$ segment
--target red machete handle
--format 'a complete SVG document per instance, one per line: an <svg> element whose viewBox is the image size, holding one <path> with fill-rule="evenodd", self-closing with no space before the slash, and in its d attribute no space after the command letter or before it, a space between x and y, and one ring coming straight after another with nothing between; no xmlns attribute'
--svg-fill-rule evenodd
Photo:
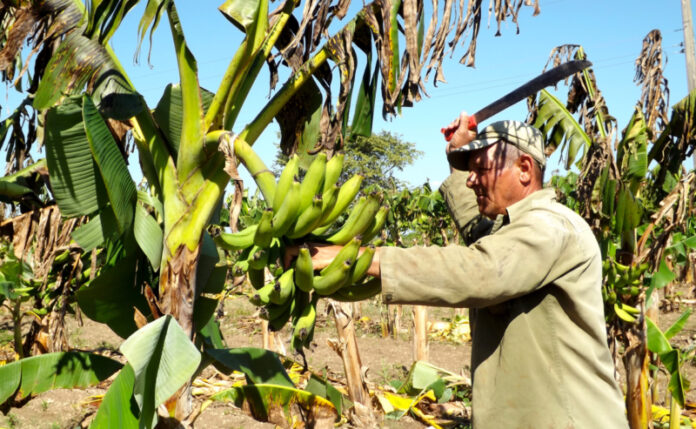
<svg viewBox="0 0 696 429"><path fill-rule="evenodd" d="M457 128L442 128L441 131L444 135L445 140L449 142ZM475 116L473 115L468 117L468 126L467 128L472 131L476 131L477 126L477 122Z"/></svg>

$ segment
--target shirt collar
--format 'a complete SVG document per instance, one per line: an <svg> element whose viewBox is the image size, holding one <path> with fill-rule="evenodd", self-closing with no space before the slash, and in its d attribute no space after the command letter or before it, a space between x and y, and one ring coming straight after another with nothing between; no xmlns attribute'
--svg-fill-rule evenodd
<svg viewBox="0 0 696 429"><path fill-rule="evenodd" d="M546 188L536 191L508 207L506 216L508 219L505 223L511 222L524 213L532 209L541 205L547 205L556 200L556 193L554 188Z"/></svg>

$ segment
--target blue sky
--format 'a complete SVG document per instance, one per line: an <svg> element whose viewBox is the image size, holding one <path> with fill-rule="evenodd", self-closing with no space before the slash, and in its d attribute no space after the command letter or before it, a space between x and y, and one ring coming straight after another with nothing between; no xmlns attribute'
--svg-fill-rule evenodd
<svg viewBox="0 0 696 429"><path fill-rule="evenodd" d="M531 7L522 7L519 17L519 35L511 21L503 24L501 37L494 37L496 26L485 13L479 35L475 69L457 63L464 49L458 48L445 65L446 83L433 87L432 81L425 84L430 96L410 108L403 109L402 114L385 122L378 113L373 131L387 130L400 135L426 154L413 165L398 176L416 186L430 179L436 185L447 176L448 169L444 154L444 141L439 130L463 110L474 112L535 76L542 70L552 49L559 45L569 43L582 45L593 63L599 86L605 97L611 113L619 120L619 129L624 127L640 94L640 89L633 84L634 62L640 51L644 37L651 29L660 29L663 39L663 49L667 59L665 71L671 93L670 105L687 95L684 54L679 53L683 36L680 0L659 1L540 0L541 13L533 18ZM198 62L201 86L213 91L217 88L227 65L241 39L241 33L224 19L217 9L221 1L177 1L187 41ZM149 65L147 58L149 43L145 41L137 64L133 61L137 38L137 25L145 2L140 3L114 37L112 44L137 89L145 96L150 106L154 107L167 83L178 80L168 23L164 19L155 33ZM237 123L239 129L253 118L268 97L268 80L265 74L259 78ZM278 128L273 123L253 146L269 164L273 161ZM523 102L489 119L525 119L526 109ZM564 98L567 89L560 85L558 95ZM550 166L557 165L559 161L552 159Z"/></svg>

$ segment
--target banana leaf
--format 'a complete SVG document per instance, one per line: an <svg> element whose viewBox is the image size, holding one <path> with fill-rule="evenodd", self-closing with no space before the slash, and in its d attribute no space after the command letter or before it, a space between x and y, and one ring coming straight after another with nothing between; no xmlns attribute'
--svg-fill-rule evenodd
<svg viewBox="0 0 696 429"><path fill-rule="evenodd" d="M280 426L286 427L294 422L301 421L313 422L316 427L331 427L338 416L336 409L329 400L311 393L291 387L267 384L255 384L237 387L214 394L210 400L233 402L238 406L248 408L254 418L263 421L268 421Z"/></svg>
<svg viewBox="0 0 696 429"><path fill-rule="evenodd" d="M328 382L328 380L319 378L313 373L305 386L305 390L313 394L324 398L330 401L336 409L338 415L341 415L344 409L348 409L353 406L352 402Z"/></svg>
<svg viewBox="0 0 696 429"><path fill-rule="evenodd" d="M154 270L158 270L160 265L163 247L163 232L159 224L148 212L142 205L137 204L135 210L134 233L135 238L140 248L147 257Z"/></svg>
<svg viewBox="0 0 696 429"><path fill-rule="evenodd" d="M204 131L203 129L204 115L198 77L197 63L186 42L183 31L174 2L167 4L167 13L176 53L181 89L182 110L181 139L177 156L177 166L178 178L181 183L188 182L195 186L200 186L202 179L198 164L202 152Z"/></svg>
<svg viewBox="0 0 696 429"><path fill-rule="evenodd" d="M624 135L617 148L617 164L619 164L622 175L624 181L630 184L630 188L634 192L639 184L645 177L648 171L647 150L648 138L646 125L642 114L637 108L628 125L624 131Z"/></svg>
<svg viewBox="0 0 696 429"><path fill-rule="evenodd" d="M684 405L685 392L683 378L680 371L680 355L679 350L675 349L671 346L667 337L648 316L646 317L647 333L647 346L650 351L658 355L662 363L670 374L670 380L668 384L668 389L676 401L683 407Z"/></svg>
<svg viewBox="0 0 696 429"><path fill-rule="evenodd" d="M142 255L138 260L135 256L131 255L117 261L114 266L102 269L98 276L87 285L79 289L76 294L78 304L85 315L91 319L106 324L118 335L125 338L137 330L134 320L134 306L145 315L149 315L150 311L146 301L140 290L140 286L145 279L136 280L136 276L143 277L146 270L140 269L135 273L136 260L139 267L145 266L148 262ZM147 280L152 284L151 279Z"/></svg>
<svg viewBox="0 0 696 429"><path fill-rule="evenodd" d="M74 30L67 35L49 61L43 76L40 82L32 105L38 110L50 108L65 95L72 95L81 93L91 78L104 70L113 69L113 63L108 52L98 41L92 40L80 34L79 30Z"/></svg>
<svg viewBox="0 0 696 429"><path fill-rule="evenodd" d="M138 405L133 396L133 391L135 380L135 375L131 366L127 363L118 375L114 380L104 396L94 419L90 424L90 429L108 429L112 428L129 429L135 429L139 427L139 423L140 411Z"/></svg>
<svg viewBox="0 0 696 429"><path fill-rule="evenodd" d="M98 214L92 217L89 222L80 226L72 232L72 237L80 246L84 252L88 252L97 247L102 245L107 240L114 240L118 238L118 233L117 222L113 211L109 205Z"/></svg>
<svg viewBox="0 0 696 429"><path fill-rule="evenodd" d="M18 391L20 398L58 388L82 388L96 384L106 379L120 369L122 365L115 360L99 355L83 352L61 352L57 353L50 353L19 360L0 367L0 405Z"/></svg>
<svg viewBox="0 0 696 429"><path fill-rule="evenodd" d="M83 95L82 102L83 118L86 135L93 158L97 165L104 183L109 202L117 220L116 225L121 233L132 229L136 196L136 188L128 170L125 160L110 131L88 95Z"/></svg>
<svg viewBox="0 0 696 429"><path fill-rule="evenodd" d="M219 259L218 249L213 240L207 232L204 232L196 277L197 290L194 305L194 326L203 326L207 325L214 314L220 300L208 296L220 294L224 288L228 268L224 265L217 266Z"/></svg>
<svg viewBox="0 0 696 429"><path fill-rule="evenodd" d="M113 34L120 25L123 19L130 9L137 4L139 0L104 0L97 3L90 9L89 20L84 34L93 39L93 35L97 34L100 43L105 44L108 42Z"/></svg>
<svg viewBox="0 0 696 429"><path fill-rule="evenodd" d="M141 424L147 427L156 417L155 410L187 382L197 369L201 359L200 353L176 321L171 315L166 315L148 324L130 336L119 348L132 367L135 375L134 396L141 409Z"/></svg>
<svg viewBox="0 0 696 429"><path fill-rule="evenodd" d="M249 347L251 348L217 349L208 349L204 352L214 359L214 364L218 370L224 373L229 373L233 371L238 371L244 373L247 379L248 383L257 384L270 384L288 387L295 387L283 365L276 354L268 350Z"/></svg>
<svg viewBox="0 0 696 429"><path fill-rule="evenodd" d="M349 139L353 139L357 136L370 137L372 133L373 120L375 107L379 73L379 64L375 64L372 74L370 72L372 65L372 50L370 49L367 53L366 63L354 110L353 119L350 131L350 135Z"/></svg>
<svg viewBox="0 0 696 429"><path fill-rule="evenodd" d="M309 79L280 110L275 118L280 127L281 137L280 147L284 154L297 153L301 158L301 165L305 168L310 164L313 157L307 153L316 145L319 138L323 96L314 79Z"/></svg>
<svg viewBox="0 0 696 429"><path fill-rule="evenodd" d="M589 137L571 114L560 101L546 90L542 90L539 94L537 116L534 126L540 129L543 135L547 136L546 149L547 156L550 156L559 146L564 150L567 144L568 149L565 155L566 162L565 164L566 168L570 168L574 161L580 148L586 148L590 146L591 142Z"/></svg>
<svg viewBox="0 0 696 429"><path fill-rule="evenodd" d="M172 150L172 155L177 156L181 140L181 133L184 120L183 113L183 100L181 84L169 84L165 89L163 94L153 112L153 117L163 133ZM206 112L213 98L214 94L202 88L200 89L204 111Z"/></svg>
<svg viewBox="0 0 696 429"><path fill-rule="evenodd" d="M44 143L46 147L47 166L51 177L51 185L54 196L63 216L70 218L78 216L93 214L106 204L107 200L103 181L91 153L84 128L82 116L81 97L71 97L56 107L49 109L46 115Z"/></svg>
<svg viewBox="0 0 696 429"><path fill-rule="evenodd" d="M138 30L138 45L137 43L135 58L138 58L142 43L149 28L150 31L150 49L152 45L152 37L154 32L158 26L162 13L167 10L169 3L173 0L148 0L145 11L139 23Z"/></svg>

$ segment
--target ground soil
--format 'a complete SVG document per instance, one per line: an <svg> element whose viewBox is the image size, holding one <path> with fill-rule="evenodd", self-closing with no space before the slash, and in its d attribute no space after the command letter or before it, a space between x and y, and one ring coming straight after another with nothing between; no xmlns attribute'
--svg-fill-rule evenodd
<svg viewBox="0 0 696 429"><path fill-rule="evenodd" d="M385 310L373 301L360 304L361 319L356 322L359 350L363 365L369 368L366 375L370 386L386 386L393 381L403 381L413 361L413 347L411 339L412 323L410 307L404 306L401 321L401 331L394 337L383 338L379 312ZM74 389L60 389L44 393L0 410L0 428L62 428L85 427L96 410L94 399L105 392L109 385L106 381L103 385L82 390ZM244 296L231 294L225 301L219 312L222 330L228 347L262 347L261 321L255 315L255 309ZM66 318L67 337L71 347L83 350L99 350L119 359L118 347L123 340L105 326L84 318L81 325L72 315ZM326 305L320 303L314 347L306 353L307 361L312 370L342 379L342 364L340 358L327 344L327 340L336 337L333 318L326 314ZM256 421L231 404L215 402L203 410L193 423L195 428L273 428L272 424ZM468 376L468 364L470 356L470 344L431 338L429 345L430 362L443 369ZM670 299L663 303L659 323L663 329L671 325L683 311L694 305L692 287L684 286L670 291ZM696 344L696 317L691 317L684 330L671 341L685 350ZM10 317L3 308L0 312L0 360L7 359L1 354L11 349ZM381 426L391 428L421 428L427 426L406 415L399 420L384 419ZM429 321L448 321L454 317L454 309L429 308ZM696 361L692 354L682 369L687 379L696 380ZM658 403L664 403L666 381L665 376L658 378ZM286 349L290 351L289 340L290 334L286 328L278 334ZM211 390L197 389L203 393L195 396L197 406L204 402ZM216 379L215 370L211 369L201 375L206 382ZM687 392L687 401L696 403L696 390Z"/></svg>

